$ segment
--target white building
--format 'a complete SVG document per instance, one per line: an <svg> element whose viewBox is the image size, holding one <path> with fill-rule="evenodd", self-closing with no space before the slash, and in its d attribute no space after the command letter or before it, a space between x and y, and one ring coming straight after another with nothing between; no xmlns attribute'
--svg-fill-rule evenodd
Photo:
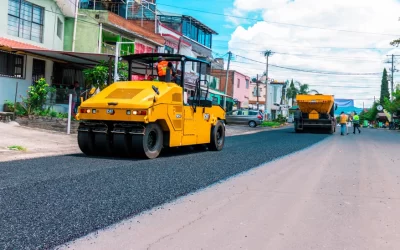
<svg viewBox="0 0 400 250"><path fill-rule="evenodd" d="M29 1L21 0L2 0L0 4L0 110L3 110L3 103L7 100L14 102L17 82L18 86L17 100L20 100L19 95L25 95L28 88L32 83L42 77L46 78L47 82L51 82L53 61L42 57L27 53L19 53L24 49L46 49L62 50L63 46L64 16L57 4L54 0L33 0Z"/></svg>

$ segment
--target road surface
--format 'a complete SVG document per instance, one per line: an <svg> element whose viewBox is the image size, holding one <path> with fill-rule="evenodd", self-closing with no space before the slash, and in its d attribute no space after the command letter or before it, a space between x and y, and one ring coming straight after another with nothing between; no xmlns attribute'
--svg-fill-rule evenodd
<svg viewBox="0 0 400 250"><path fill-rule="evenodd" d="M49 157L0 163L0 249L41 249L53 247L72 240L125 219L156 206L203 188L277 158L307 147L321 141L330 136L321 134L294 134L292 128L241 136L227 137L224 150L220 152L200 152L196 153L176 152L166 154L155 160L139 160L85 157L80 154Z"/></svg>
<svg viewBox="0 0 400 250"><path fill-rule="evenodd" d="M400 132L365 129L361 134L344 136L335 135L307 149L261 166L209 188L131 219L61 247L61 249L227 249L355 249L400 249L400 153ZM292 142L297 143L303 139L305 135L298 135Z"/></svg>

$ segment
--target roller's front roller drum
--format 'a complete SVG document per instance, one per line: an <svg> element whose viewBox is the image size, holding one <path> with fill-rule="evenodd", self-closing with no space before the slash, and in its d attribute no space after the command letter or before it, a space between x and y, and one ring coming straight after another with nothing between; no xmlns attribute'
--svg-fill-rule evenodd
<svg viewBox="0 0 400 250"><path fill-rule="evenodd" d="M151 123L146 125L144 135L132 135L132 145L135 156L142 157L152 159L157 158L162 150L163 144L163 132L160 126L156 123Z"/></svg>
<svg viewBox="0 0 400 250"><path fill-rule="evenodd" d="M78 137L77 135L78 140L78 144L81 151L85 154L90 156L91 155L95 155L94 144L94 140L93 133L84 131L78 131Z"/></svg>
<svg viewBox="0 0 400 250"><path fill-rule="evenodd" d="M218 121L215 126L214 125L211 129L210 139L210 143L208 144L208 148L213 151L220 151L224 147L225 137L225 128L222 122L220 121Z"/></svg>

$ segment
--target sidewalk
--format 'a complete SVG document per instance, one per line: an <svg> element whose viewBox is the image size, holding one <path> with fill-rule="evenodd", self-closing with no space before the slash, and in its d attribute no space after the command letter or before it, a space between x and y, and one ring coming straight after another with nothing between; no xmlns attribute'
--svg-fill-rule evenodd
<svg viewBox="0 0 400 250"><path fill-rule="evenodd" d="M0 162L13 160L24 159L57 155L81 153L77 143L77 134L72 134L68 135L65 133L54 131L22 126L15 122L11 122L9 123L0 123ZM249 134L278 129L287 128L287 126L280 128L267 128L261 127L251 128L247 126L235 125L236 126L226 125L226 137ZM26 151L10 150L11 146L19 146L26 149Z"/></svg>

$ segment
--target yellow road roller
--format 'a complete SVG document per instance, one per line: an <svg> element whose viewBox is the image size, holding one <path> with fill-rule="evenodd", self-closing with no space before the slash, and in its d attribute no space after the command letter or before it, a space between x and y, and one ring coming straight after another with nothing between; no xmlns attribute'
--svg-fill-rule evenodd
<svg viewBox="0 0 400 250"><path fill-rule="evenodd" d="M209 85L205 77L205 73L210 70L210 63L203 60L182 55L161 53L146 53L123 56L122 60L128 61L128 76L138 76L145 79L130 81L118 81L111 84L98 93L81 103L76 119L80 121L78 129L78 144L82 152L87 155L93 155L139 157L151 159L158 157L163 148L167 148L198 145L213 151L219 151L223 149L225 140L225 111L219 104L213 103L209 96ZM166 75L160 76L156 66L160 61L167 62ZM198 69L199 74L186 73L185 68ZM186 77L191 77L191 85L184 85Z"/></svg>

